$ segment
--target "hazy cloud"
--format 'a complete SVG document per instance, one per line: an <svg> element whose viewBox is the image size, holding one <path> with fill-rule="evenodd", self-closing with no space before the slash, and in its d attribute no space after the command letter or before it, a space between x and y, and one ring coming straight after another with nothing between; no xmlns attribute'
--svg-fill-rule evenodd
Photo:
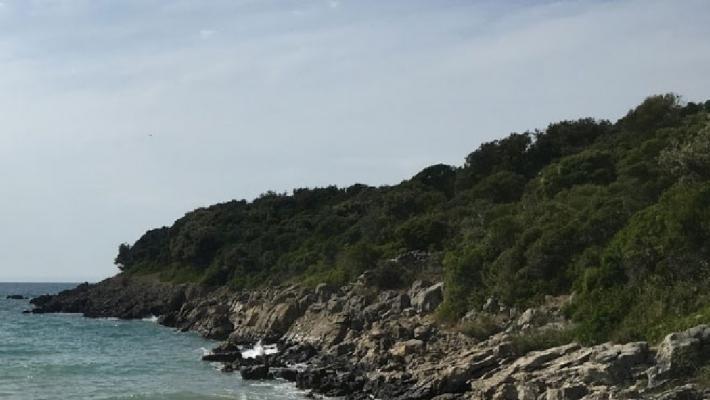
<svg viewBox="0 0 710 400"><path fill-rule="evenodd" d="M704 1L486 2L403 0L313 1L195 0L163 1L5 0L0 11L0 179L3 189L0 206L0 280L54 280L99 279L116 271L111 262L119 242L136 240L147 228L168 224L192 208L234 198L251 198L269 189L284 191L300 186L396 183L435 162L458 163L481 142L518 130L542 128L550 121L589 116L615 119L649 94L676 91L690 100L710 98L710 24L710 4Z"/></svg>
<svg viewBox="0 0 710 400"><path fill-rule="evenodd" d="M200 30L199 34L202 39L208 39L215 35L217 31L208 29L203 29L201 30Z"/></svg>

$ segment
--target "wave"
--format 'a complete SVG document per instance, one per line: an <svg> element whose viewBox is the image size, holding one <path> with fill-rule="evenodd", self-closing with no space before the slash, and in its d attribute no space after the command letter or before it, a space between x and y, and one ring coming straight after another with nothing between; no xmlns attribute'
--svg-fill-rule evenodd
<svg viewBox="0 0 710 400"><path fill-rule="evenodd" d="M252 348L246 349L242 349L242 357L245 358L256 358L256 357L278 353L278 349L277 345L262 345L261 341L257 342Z"/></svg>

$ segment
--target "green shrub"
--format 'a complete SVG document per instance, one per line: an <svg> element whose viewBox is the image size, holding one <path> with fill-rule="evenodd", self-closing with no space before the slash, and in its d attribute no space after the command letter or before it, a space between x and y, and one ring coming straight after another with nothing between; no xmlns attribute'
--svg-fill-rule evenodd
<svg viewBox="0 0 710 400"><path fill-rule="evenodd" d="M510 343L513 353L517 355L523 355L529 352L534 351L547 349L571 343L575 341L577 335L576 330L570 327L562 328L549 328L514 334L510 338Z"/></svg>
<svg viewBox="0 0 710 400"><path fill-rule="evenodd" d="M494 316L486 314L480 314L475 317L475 319L465 321L460 323L459 327L459 331L470 337L480 340L484 340L497 333L502 330L502 323Z"/></svg>
<svg viewBox="0 0 710 400"><path fill-rule="evenodd" d="M591 150L562 159L559 163L553 165L545 169L542 173L542 184L544 192L547 196L552 196L561 190L569 188L575 185L590 184L607 184L616 179L615 164L612 154L606 151Z"/></svg>

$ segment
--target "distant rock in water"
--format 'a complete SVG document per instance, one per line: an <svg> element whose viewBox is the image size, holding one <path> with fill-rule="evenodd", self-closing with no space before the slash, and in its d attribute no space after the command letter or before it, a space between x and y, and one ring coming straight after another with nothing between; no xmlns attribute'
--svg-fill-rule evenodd
<svg viewBox="0 0 710 400"><path fill-rule="evenodd" d="M27 299L25 296L21 295L14 294L12 295L8 295L7 294L6 299L17 300L23 300Z"/></svg>

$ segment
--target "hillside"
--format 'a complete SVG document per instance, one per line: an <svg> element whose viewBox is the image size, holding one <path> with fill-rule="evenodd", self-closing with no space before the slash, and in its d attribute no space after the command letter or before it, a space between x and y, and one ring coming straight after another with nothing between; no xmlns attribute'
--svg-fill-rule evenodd
<svg viewBox="0 0 710 400"><path fill-rule="evenodd" d="M370 270L376 284L384 289L405 286L421 274L443 274L446 299L438 311L439 318L452 321L483 304L490 296L509 306L534 304L546 296L575 292L571 307L565 310L578 324L577 338L587 342L659 338L666 332L710 321L710 300L706 289L710 283L710 102L682 104L675 95L652 96L615 123L588 118L551 124L543 131L517 133L483 145L468 155L463 166L432 165L398 185L383 187L360 185L294 190L292 194L266 193L252 202L233 201L191 211L171 226L148 231L132 245L121 244L116 262L127 275L158 274L162 280L248 288L295 282L313 285L324 282L339 286ZM430 252L434 261L424 267L407 269L386 260L414 250Z"/></svg>

